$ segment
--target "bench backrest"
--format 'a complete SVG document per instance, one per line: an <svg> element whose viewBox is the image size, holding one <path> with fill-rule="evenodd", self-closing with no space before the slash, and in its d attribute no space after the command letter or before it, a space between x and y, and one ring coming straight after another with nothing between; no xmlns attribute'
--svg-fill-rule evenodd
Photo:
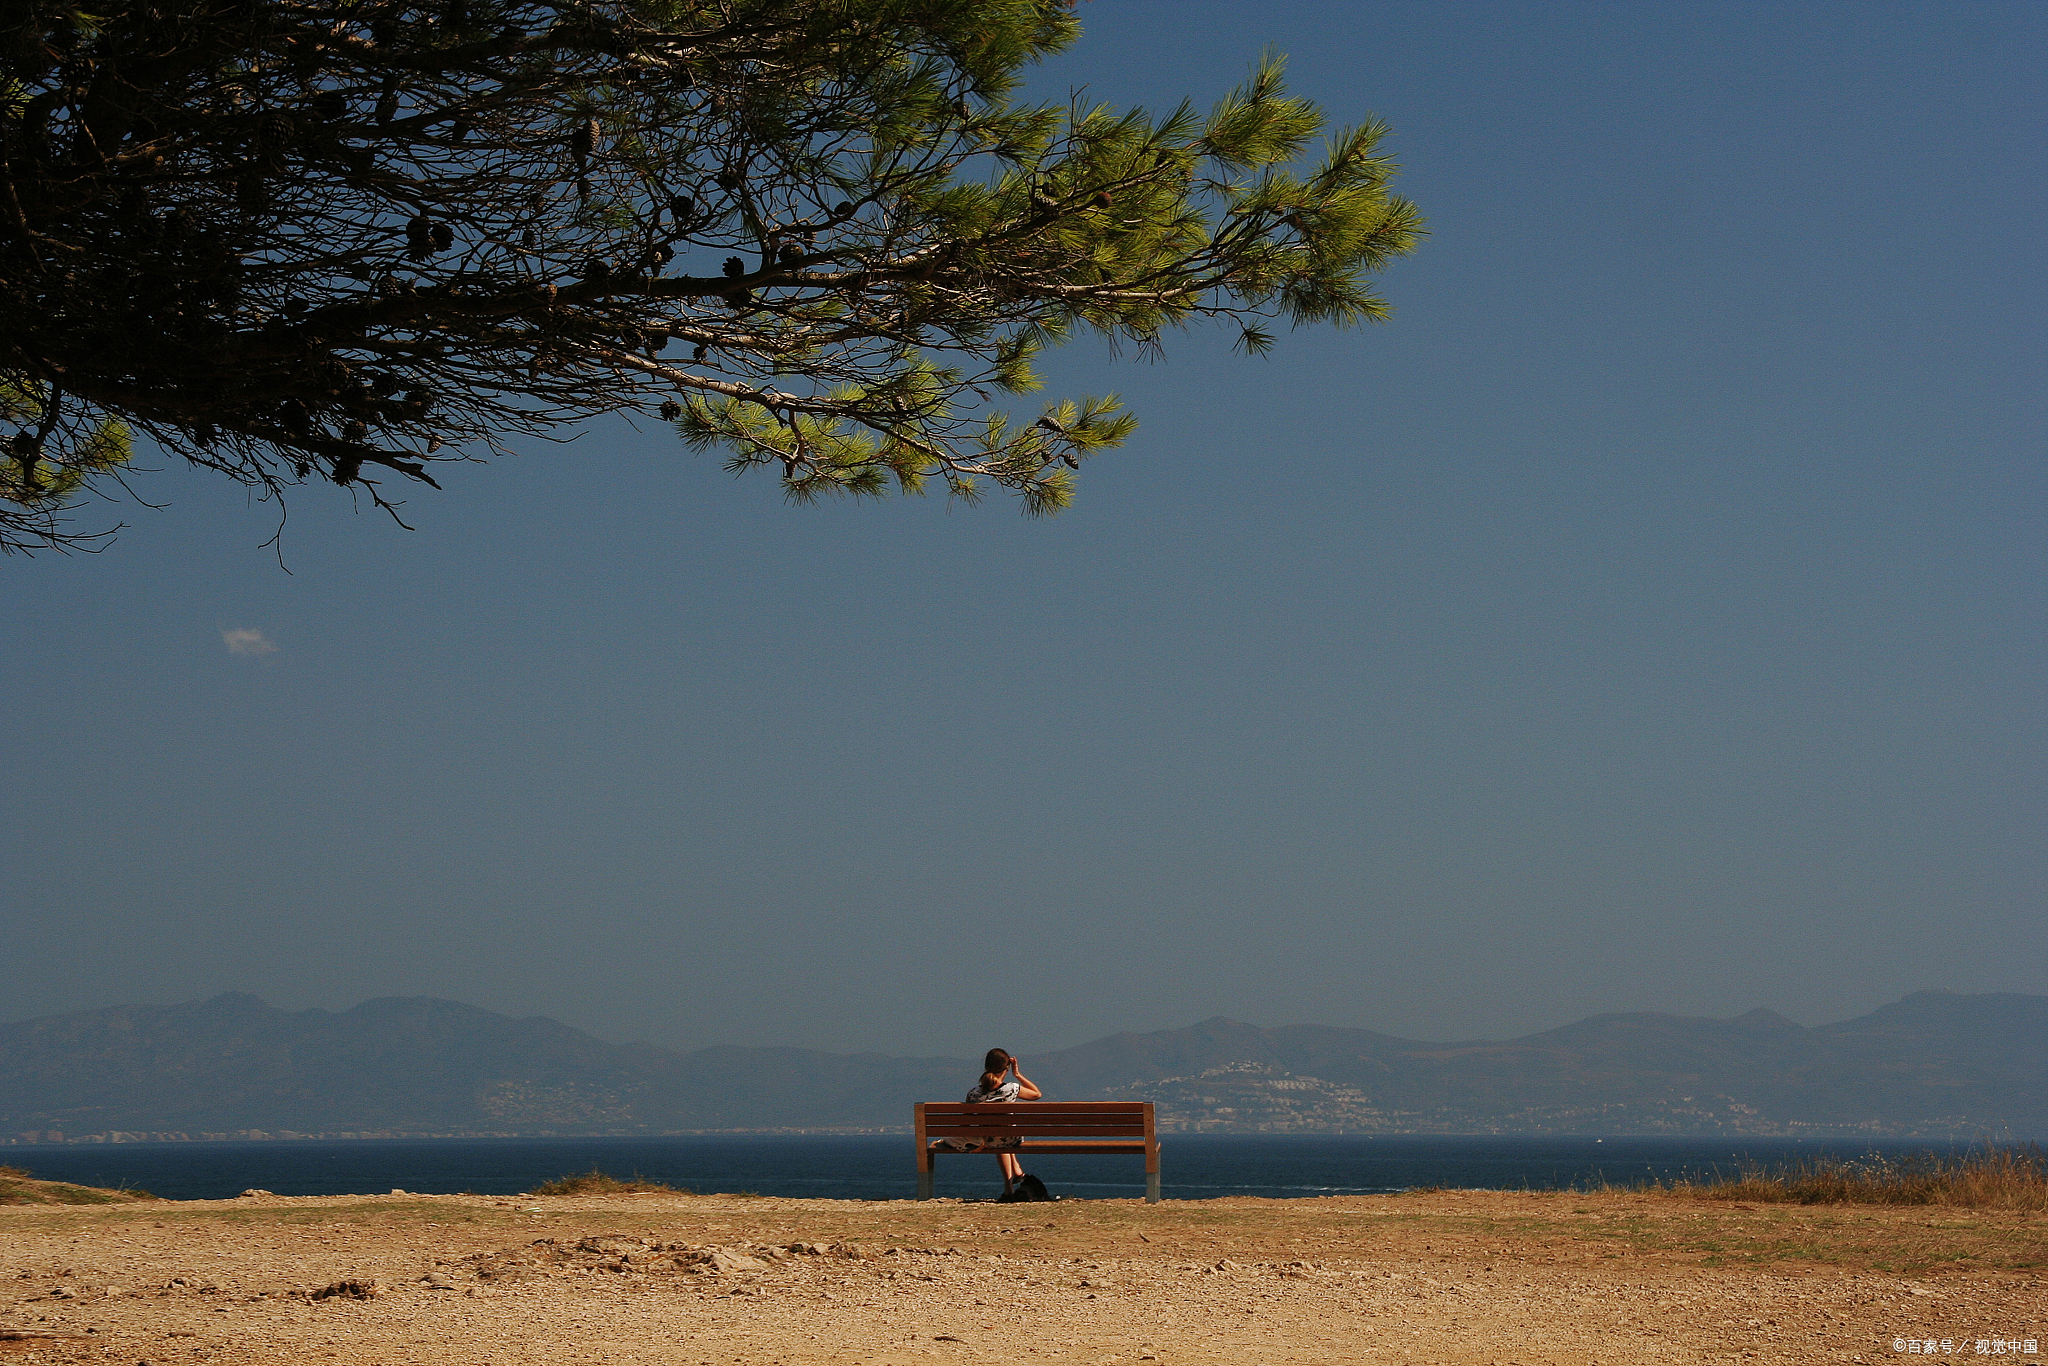
<svg viewBox="0 0 2048 1366"><path fill-rule="evenodd" d="M1039 1101L992 1104L926 1102L916 1105L919 1135L924 1138L1062 1137L1116 1139L1151 1139L1154 1135L1154 1108L1151 1102L1077 1102Z"/></svg>

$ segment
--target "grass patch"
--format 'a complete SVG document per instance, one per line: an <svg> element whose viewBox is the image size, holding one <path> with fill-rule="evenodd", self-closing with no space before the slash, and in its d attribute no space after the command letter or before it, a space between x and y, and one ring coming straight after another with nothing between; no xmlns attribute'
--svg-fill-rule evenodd
<svg viewBox="0 0 2048 1366"><path fill-rule="evenodd" d="M1951 1157L1928 1152L1897 1159L1874 1155L1853 1159L1817 1158L1774 1169L1750 1168L1732 1177L1704 1180L1685 1179L1648 1186L1648 1190L1692 1199L1805 1205L1850 1204L1909 1206L1947 1205L1973 1208L2048 1211L2048 1151L2033 1143L2022 1147L1986 1148Z"/></svg>
<svg viewBox="0 0 2048 1366"><path fill-rule="evenodd" d="M1593 1192L1585 1215L1504 1217L1473 1222L1431 1221L1412 1228L1399 1241L1426 1239L1462 1259L1496 1255L1538 1264L1617 1267L1639 1258L1650 1264L1732 1267L1808 1266L1909 1273L1964 1269L2028 1270L2048 1262L2048 1221L2029 1211L1869 1205L1837 1206L1683 1200L1641 1190L1632 1194Z"/></svg>
<svg viewBox="0 0 2048 1366"><path fill-rule="evenodd" d="M10 1166L0 1166L0 1205L105 1205L157 1200L147 1191L103 1189L34 1179L26 1169Z"/></svg>
<svg viewBox="0 0 2048 1366"><path fill-rule="evenodd" d="M646 1181L636 1173L629 1180L619 1180L594 1167L589 1173L564 1176L536 1185L528 1194L539 1196L560 1196L652 1193L690 1195L691 1191L664 1183Z"/></svg>

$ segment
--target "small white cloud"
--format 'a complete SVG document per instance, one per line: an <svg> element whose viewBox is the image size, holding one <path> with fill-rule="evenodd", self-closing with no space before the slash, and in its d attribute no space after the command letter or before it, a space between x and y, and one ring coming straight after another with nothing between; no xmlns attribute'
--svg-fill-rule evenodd
<svg viewBox="0 0 2048 1366"><path fill-rule="evenodd" d="M278 648L266 636L262 630L253 628L222 629L221 636L230 654L245 656L259 656L274 652Z"/></svg>

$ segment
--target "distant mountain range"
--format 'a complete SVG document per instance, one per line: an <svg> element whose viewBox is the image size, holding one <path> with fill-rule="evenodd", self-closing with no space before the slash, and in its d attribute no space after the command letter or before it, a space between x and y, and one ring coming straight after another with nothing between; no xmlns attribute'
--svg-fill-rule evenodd
<svg viewBox="0 0 2048 1366"><path fill-rule="evenodd" d="M1248 1132L1864 1135L1872 1137L2048 1138L2048 996L1920 992L1854 1020L1807 1029L1764 1010L1726 1021L1643 1013L1600 1015L1557 1029L1501 1042L1427 1043L1324 1025L1264 1029L1219 1017L1177 1030L1113 1036L1029 1060L1031 1076L1059 1098L1149 1098L1168 1130ZM187 1005L117 1007L0 1025L0 1143L178 1138L901 1129L915 1100L958 1098L978 1070L974 1060L731 1046L681 1054L645 1045L611 1045L545 1017L513 1018L438 998L380 998L342 1012L282 1010L235 992Z"/></svg>

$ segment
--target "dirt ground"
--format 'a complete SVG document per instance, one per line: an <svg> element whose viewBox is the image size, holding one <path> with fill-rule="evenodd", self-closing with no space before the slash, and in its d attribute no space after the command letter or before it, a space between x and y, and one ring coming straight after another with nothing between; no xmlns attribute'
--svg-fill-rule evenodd
<svg viewBox="0 0 2048 1366"><path fill-rule="evenodd" d="M1309 1363L1881 1362L1928 1354L2037 1361L2048 1332L2048 1217L1992 1210L1754 1206L1627 1194L1433 1192L1310 1200L1098 1201L1034 1205L820 1201L664 1195L500 1199L470 1196L317 1197L0 1210L0 1361L229 1366L234 1363L508 1366L579 1361L691 1366L1005 1362L1263 1366Z"/></svg>

